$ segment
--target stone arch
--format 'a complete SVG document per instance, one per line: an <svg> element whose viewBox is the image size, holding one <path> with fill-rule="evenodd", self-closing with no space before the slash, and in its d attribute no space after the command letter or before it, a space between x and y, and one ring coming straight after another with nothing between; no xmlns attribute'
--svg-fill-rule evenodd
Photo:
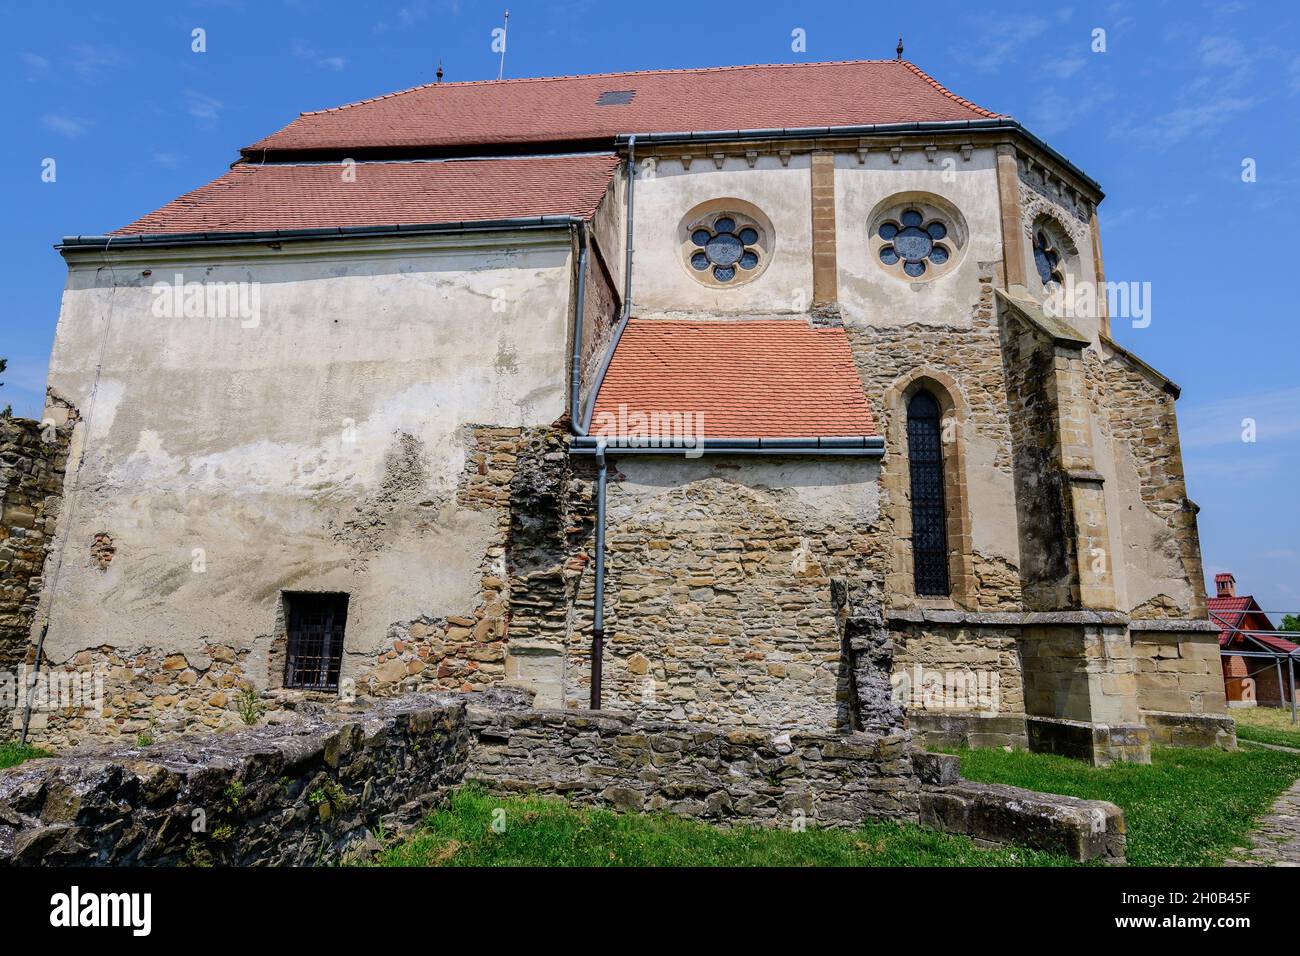
<svg viewBox="0 0 1300 956"><path fill-rule="evenodd" d="M918 368L896 380L885 395L887 465L883 477L894 527L891 568L887 583L893 604L918 605L974 609L977 603L971 544L971 528L964 433L970 410L956 381L945 372L931 368ZM945 597L917 596L913 573L911 483L907 435L907 406L919 391L929 392L939 403L942 425L944 490L948 555L949 596Z"/></svg>

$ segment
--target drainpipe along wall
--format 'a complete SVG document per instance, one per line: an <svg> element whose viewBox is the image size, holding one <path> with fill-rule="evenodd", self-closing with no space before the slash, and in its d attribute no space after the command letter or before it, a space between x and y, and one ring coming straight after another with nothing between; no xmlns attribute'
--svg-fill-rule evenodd
<svg viewBox="0 0 1300 956"><path fill-rule="evenodd" d="M604 611L605 527L607 478L606 443L604 438L597 440L595 453L598 467L597 492L597 521L595 547L595 582L591 673L590 709L601 709L601 683L603 663ZM632 305L633 221L635 172L635 135L628 138L626 209L626 238L623 312L607 353L590 391L586 413L580 425L573 419L574 434L582 438L588 435L596 398L613 355L630 317ZM574 406L576 410L577 391L575 383ZM578 305L581 311L581 291Z"/></svg>

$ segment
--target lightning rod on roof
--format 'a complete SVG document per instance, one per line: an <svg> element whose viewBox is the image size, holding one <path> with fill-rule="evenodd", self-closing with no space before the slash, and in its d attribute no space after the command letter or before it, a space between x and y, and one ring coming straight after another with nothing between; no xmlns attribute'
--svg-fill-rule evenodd
<svg viewBox="0 0 1300 956"><path fill-rule="evenodd" d="M898 40L898 45L896 49L896 59L902 60L904 51L903 39L901 35Z"/></svg>
<svg viewBox="0 0 1300 956"><path fill-rule="evenodd" d="M501 80L503 76L504 62L506 51L509 12L506 8L504 15L504 20L503 27L501 31L500 60L497 80Z"/></svg>

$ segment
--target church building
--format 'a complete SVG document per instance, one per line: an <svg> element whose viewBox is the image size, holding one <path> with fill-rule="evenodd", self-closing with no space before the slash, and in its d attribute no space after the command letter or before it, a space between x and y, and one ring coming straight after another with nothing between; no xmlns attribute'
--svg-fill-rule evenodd
<svg viewBox="0 0 1300 956"><path fill-rule="evenodd" d="M1186 496L1175 409L1180 388L1112 337L1138 293L1106 280L1098 222L1099 184L1014 119L951 92L900 54L899 58L432 84L306 114L247 147L220 177L107 235L66 237L58 247L69 268L48 379L47 427L59 436L60 489L33 497L31 526L48 530L35 571L2 593L25 616L9 651L48 672L93 672L103 678L103 704L30 713L32 739L53 746L240 726L255 694L265 719L308 702L427 689L526 688L540 707L613 709L660 720L782 731L905 728L929 745L1017 746L1094 761L1149 760L1151 743L1235 746L1203 583L1195 504Z"/></svg>

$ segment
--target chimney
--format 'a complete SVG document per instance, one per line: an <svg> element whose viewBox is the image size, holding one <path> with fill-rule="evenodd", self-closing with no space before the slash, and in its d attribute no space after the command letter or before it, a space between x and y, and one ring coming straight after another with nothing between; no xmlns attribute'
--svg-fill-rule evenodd
<svg viewBox="0 0 1300 956"><path fill-rule="evenodd" d="M1215 581L1217 596L1221 598L1226 597L1235 597L1235 578L1231 573L1225 572L1215 574Z"/></svg>

